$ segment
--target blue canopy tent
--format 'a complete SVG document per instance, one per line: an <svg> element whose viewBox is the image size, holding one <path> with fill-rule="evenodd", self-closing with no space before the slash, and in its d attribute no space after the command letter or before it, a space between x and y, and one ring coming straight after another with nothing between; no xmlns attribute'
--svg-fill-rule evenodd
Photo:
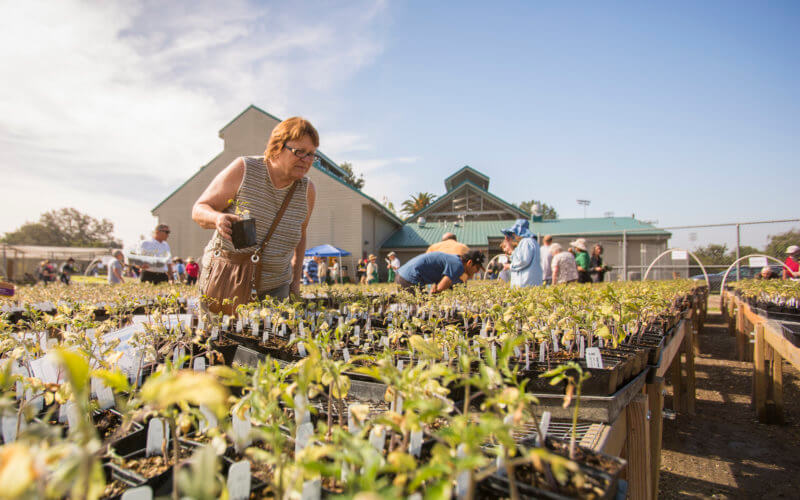
<svg viewBox="0 0 800 500"><path fill-rule="evenodd" d="M339 257L339 263L340 267L339 276L339 283L343 282L343 273L341 269L341 257L350 255L352 253L329 244L323 244L307 249L304 255L307 257L311 256L328 257Z"/></svg>

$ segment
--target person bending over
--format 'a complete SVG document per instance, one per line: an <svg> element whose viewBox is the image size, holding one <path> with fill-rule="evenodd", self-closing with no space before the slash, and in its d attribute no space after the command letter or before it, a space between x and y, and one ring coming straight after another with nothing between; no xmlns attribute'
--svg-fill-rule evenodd
<svg viewBox="0 0 800 500"><path fill-rule="evenodd" d="M426 253L415 257L399 268L396 282L404 289L409 289L426 285L432 285L430 293L438 293L448 289L454 284L462 283L465 274L467 279L483 268L484 256L480 251L474 250L460 256L439 252Z"/></svg>

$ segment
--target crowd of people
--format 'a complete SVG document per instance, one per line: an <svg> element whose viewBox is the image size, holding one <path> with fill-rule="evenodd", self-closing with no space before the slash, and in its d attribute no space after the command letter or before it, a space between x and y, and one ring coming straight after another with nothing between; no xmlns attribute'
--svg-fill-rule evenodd
<svg viewBox="0 0 800 500"><path fill-rule="evenodd" d="M529 221L520 218L513 226L503 231L504 238L501 244L502 254L493 259L487 270L486 279L497 279L507 282L513 287L522 287L569 283L588 283L604 281L606 272L610 269L603 262L603 246L598 243L591 247L591 254L586 239L579 238L571 242L566 250L560 243L554 243L551 235L543 236L541 246L536 237L529 229Z"/></svg>
<svg viewBox="0 0 800 500"><path fill-rule="evenodd" d="M137 276L142 282L198 284L203 295L242 300L249 298L270 296L281 299L299 293L300 284L343 282L344 274L337 259L318 257L305 258L307 228L316 201L316 187L306 174L318 158L319 134L309 121L294 116L273 127L263 155L237 157L214 178L192 207L192 219L202 228L215 230L199 262L172 256L167 241L171 229L164 224L157 225L151 239L141 242L137 253L129 253L127 265L122 251L115 249L107 266L107 279L112 285ZM386 256L385 267L388 281L398 283L403 289L429 286L433 294L474 277L504 280L514 288L566 283L603 282L609 267L603 264L603 247L598 243L590 248L585 238L576 239L565 249L548 235L540 243L531 231L527 220L519 218L513 226L503 231L502 254L484 267L485 254L457 241L456 234L447 233L423 253L402 264L393 251ZM244 248L235 247L232 240L233 226L242 220L237 207L247 204L249 214L255 221L257 245ZM46 283L59 279L68 285L75 270L74 261L70 259L57 270L49 261L42 261L37 278ZM380 270L377 255L371 255L356 262L357 283L369 285L379 282ZM783 278L800 278L800 246L788 247Z"/></svg>

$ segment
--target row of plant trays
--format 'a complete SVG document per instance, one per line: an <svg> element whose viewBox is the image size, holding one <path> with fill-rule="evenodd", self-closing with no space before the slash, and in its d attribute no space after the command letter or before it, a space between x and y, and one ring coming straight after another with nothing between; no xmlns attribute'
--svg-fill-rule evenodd
<svg viewBox="0 0 800 500"><path fill-rule="evenodd" d="M640 373L649 365L656 365L660 357L660 352L675 330L673 326L665 335L653 334L644 334L635 338L631 344L622 344L615 348L600 348L603 361L603 368L589 368L577 350L569 351L563 349L556 353L548 353L544 362L535 356L528 349L528 363L525 362L524 353L520 350L521 355L516 360L520 375L530 380L528 387L531 392L563 393L566 384L549 385L549 381L539 378L540 375L564 362L575 361L592 374L584 387L585 394L590 395L609 396ZM250 351L287 363L298 361L304 357L298 344L290 344L291 335L285 336L270 335L266 344L259 338L248 335L248 329L244 328L243 333L221 332L219 343L215 344L216 348L226 351L231 359L237 345L245 347ZM381 351L369 350L362 342L357 345L350 342L343 344L342 349L331 352L330 356L335 359L363 354L376 354L383 351L384 346L376 346ZM396 356L396 360L402 360L407 363L414 361L406 356ZM343 355L346 347L348 356Z"/></svg>

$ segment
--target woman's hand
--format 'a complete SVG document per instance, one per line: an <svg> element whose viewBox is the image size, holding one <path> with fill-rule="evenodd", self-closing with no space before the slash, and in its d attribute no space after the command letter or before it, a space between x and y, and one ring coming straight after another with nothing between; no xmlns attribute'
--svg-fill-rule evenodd
<svg viewBox="0 0 800 500"><path fill-rule="evenodd" d="M239 215L224 213L219 213L215 223L215 227L220 236L229 241L232 241L232 224L242 219Z"/></svg>

